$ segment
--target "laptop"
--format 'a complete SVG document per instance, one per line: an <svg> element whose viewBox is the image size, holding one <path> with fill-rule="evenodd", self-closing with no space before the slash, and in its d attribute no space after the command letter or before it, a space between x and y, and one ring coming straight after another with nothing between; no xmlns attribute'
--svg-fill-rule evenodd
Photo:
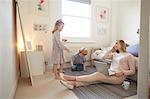
<svg viewBox="0 0 150 99"><path fill-rule="evenodd" d="M109 66L107 62L95 61L94 62L94 63L96 67L97 72L100 72L106 75L108 75L108 70L110 66L110 64Z"/></svg>

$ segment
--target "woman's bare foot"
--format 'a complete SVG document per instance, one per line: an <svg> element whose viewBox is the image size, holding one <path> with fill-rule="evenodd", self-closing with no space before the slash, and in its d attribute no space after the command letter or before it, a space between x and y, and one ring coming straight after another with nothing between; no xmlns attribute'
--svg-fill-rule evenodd
<svg viewBox="0 0 150 99"><path fill-rule="evenodd" d="M71 89L71 90L75 88L75 86L73 82L66 81L60 80L61 85L62 84L69 89Z"/></svg>
<svg viewBox="0 0 150 99"><path fill-rule="evenodd" d="M64 75L66 74L61 73L59 74L61 79L65 81L76 81L76 77L74 76Z"/></svg>

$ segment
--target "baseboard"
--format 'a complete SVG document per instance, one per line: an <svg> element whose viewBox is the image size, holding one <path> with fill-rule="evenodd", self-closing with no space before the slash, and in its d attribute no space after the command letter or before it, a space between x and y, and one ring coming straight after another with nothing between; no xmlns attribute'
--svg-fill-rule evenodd
<svg viewBox="0 0 150 99"><path fill-rule="evenodd" d="M19 75L14 82L13 86L14 85L13 87L12 85L12 88L8 97L8 99L14 99L14 98L16 91L18 83L18 79Z"/></svg>

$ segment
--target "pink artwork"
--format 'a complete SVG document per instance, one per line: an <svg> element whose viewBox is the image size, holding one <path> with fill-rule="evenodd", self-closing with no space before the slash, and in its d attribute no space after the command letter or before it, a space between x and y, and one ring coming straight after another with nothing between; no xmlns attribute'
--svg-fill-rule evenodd
<svg viewBox="0 0 150 99"><path fill-rule="evenodd" d="M49 0L29 0L31 2L30 5L29 10L31 14L39 16L48 16L49 14ZM27 1L28 1L28 0L27 0Z"/></svg>
<svg viewBox="0 0 150 99"><path fill-rule="evenodd" d="M96 11L97 17L97 21L104 22L108 21L108 9L106 8L97 7L97 13Z"/></svg>
<svg viewBox="0 0 150 99"><path fill-rule="evenodd" d="M45 1L43 0L39 0L38 5L38 10L43 10L43 8Z"/></svg>

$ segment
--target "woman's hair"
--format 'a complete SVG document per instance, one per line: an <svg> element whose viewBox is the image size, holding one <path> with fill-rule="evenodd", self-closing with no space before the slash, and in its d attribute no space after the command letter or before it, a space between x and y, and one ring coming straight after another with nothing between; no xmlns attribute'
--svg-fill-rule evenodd
<svg viewBox="0 0 150 99"><path fill-rule="evenodd" d="M64 24L64 21L63 23L62 19L60 19L56 21L54 28L52 32L53 33L58 30L58 29L61 24Z"/></svg>
<svg viewBox="0 0 150 99"><path fill-rule="evenodd" d="M126 43L122 40L118 40L118 41L121 46L121 50L124 52L126 52Z"/></svg>

